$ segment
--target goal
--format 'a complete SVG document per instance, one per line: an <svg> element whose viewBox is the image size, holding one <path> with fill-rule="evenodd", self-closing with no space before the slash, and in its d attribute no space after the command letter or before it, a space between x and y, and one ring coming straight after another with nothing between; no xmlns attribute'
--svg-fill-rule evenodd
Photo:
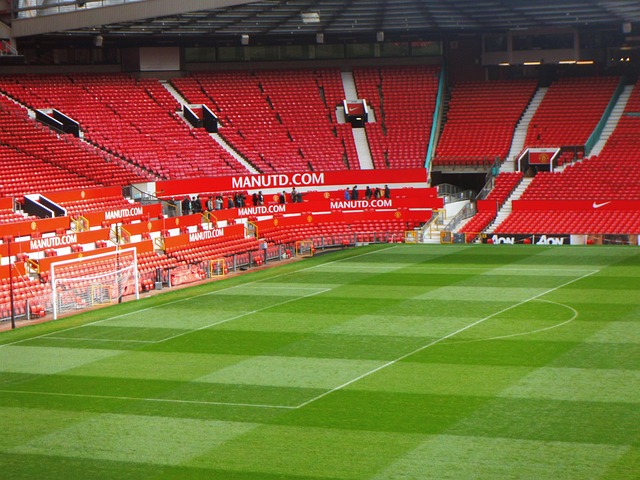
<svg viewBox="0 0 640 480"><path fill-rule="evenodd" d="M124 296L135 294L135 298L139 299L137 259L136 248L129 248L75 259L58 261L51 264L50 275L52 290L53 318L57 319L60 314L90 308L94 306L103 305L120 301Z"/></svg>
<svg viewBox="0 0 640 480"><path fill-rule="evenodd" d="M297 241L295 245L296 255L301 256L313 256L315 251L314 244L312 240L300 240L302 241Z"/></svg>

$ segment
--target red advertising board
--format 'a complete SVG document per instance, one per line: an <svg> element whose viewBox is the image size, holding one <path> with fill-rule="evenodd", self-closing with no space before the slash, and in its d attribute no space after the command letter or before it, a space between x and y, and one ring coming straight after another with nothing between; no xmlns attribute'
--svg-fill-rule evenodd
<svg viewBox="0 0 640 480"><path fill-rule="evenodd" d="M226 239L243 237L245 233L245 227L241 224L236 225L232 225L222 228L215 228L207 230L167 237L164 239L165 247L168 248L173 248L186 245L190 243L206 240L214 241L216 239Z"/></svg>
<svg viewBox="0 0 640 480"><path fill-rule="evenodd" d="M160 203L147 205L132 204L131 207L123 208L115 210L110 210L102 212L95 212L82 215L88 220L90 226L101 225L103 221L111 224L118 223L125 223L140 220L144 217L149 218L158 218L162 212L162 207Z"/></svg>
<svg viewBox="0 0 640 480"><path fill-rule="evenodd" d="M109 240L109 229L99 229L90 231L66 233L62 235L34 238L24 241L12 242L10 246L10 252L12 256L21 253L26 253L51 249L55 249L76 244L89 244L101 240ZM8 256L9 252L9 246L6 242L0 245L0 256Z"/></svg>
<svg viewBox="0 0 640 480"><path fill-rule="evenodd" d="M284 215L296 213L312 212L343 211L351 211L355 210L360 211L366 210L377 211L395 211L399 209L413 209L430 210L442 208L444 205L442 198L425 198L380 199L362 200L343 200L339 199L298 203L264 205L255 207L251 206L236 209L237 216L242 218L275 215Z"/></svg>
<svg viewBox="0 0 640 480"><path fill-rule="evenodd" d="M395 185L422 185L426 186L428 173L426 169L418 168L416 169L376 170L353 170L318 172L287 173L260 175L246 175L226 177L217 177L166 181L156 182L156 192L164 197L172 196L177 197L196 192L219 192L268 190L266 189L290 190L294 187L307 189L313 188L360 185L360 187L368 185L381 187L386 184Z"/></svg>

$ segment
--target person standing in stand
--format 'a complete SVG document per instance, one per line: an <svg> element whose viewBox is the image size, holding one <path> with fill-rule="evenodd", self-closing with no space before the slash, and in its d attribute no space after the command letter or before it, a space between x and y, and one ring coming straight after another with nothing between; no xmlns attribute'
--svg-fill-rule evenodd
<svg viewBox="0 0 640 480"><path fill-rule="evenodd" d="M389 186L387 185L385 185L384 190L384 198L389 199L391 195Z"/></svg>
<svg viewBox="0 0 640 480"><path fill-rule="evenodd" d="M358 200L359 198L359 193L357 187L357 185L354 185L351 192L351 199L354 200Z"/></svg>
<svg viewBox="0 0 640 480"><path fill-rule="evenodd" d="M350 192L349 188L346 188L344 194L344 200L349 201L351 199Z"/></svg>
<svg viewBox="0 0 640 480"><path fill-rule="evenodd" d="M367 186L365 192L365 196L366 200L370 200L372 197L373 193L370 187L371 186Z"/></svg>
<svg viewBox="0 0 640 480"><path fill-rule="evenodd" d="M182 215L187 215L190 213L191 203L190 197L187 194L181 203Z"/></svg>

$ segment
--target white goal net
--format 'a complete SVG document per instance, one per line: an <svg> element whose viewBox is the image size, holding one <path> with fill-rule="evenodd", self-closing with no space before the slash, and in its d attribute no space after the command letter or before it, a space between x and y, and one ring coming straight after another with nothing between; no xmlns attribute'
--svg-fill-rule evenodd
<svg viewBox="0 0 640 480"><path fill-rule="evenodd" d="M137 259L135 247L80 258L55 262L51 264L50 276L52 288L53 317L56 319L61 314L120 301L124 296L135 294L135 299L139 298Z"/></svg>

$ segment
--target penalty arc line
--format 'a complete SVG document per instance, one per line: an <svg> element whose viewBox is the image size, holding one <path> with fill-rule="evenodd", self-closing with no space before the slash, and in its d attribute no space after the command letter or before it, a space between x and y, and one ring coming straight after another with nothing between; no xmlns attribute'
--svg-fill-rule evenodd
<svg viewBox="0 0 640 480"><path fill-rule="evenodd" d="M463 340L451 342L448 342L447 345L456 345L466 343L473 343L511 338L539 333L558 328L574 321L578 316L578 312L574 308L567 305L545 300L536 299L539 301L557 305L567 308L573 312L573 316L567 320L550 326L534 330L498 336L468 340Z"/></svg>
<svg viewBox="0 0 640 480"><path fill-rule="evenodd" d="M302 408L335 392L343 389L363 379L397 363L413 355L422 351L488 320L494 317L538 298L553 292L559 289L588 277L600 271L593 271L553 288L533 296L469 324L459 329L433 341L401 356L385 363L346 382L304 402L298 405L297 408Z"/></svg>

